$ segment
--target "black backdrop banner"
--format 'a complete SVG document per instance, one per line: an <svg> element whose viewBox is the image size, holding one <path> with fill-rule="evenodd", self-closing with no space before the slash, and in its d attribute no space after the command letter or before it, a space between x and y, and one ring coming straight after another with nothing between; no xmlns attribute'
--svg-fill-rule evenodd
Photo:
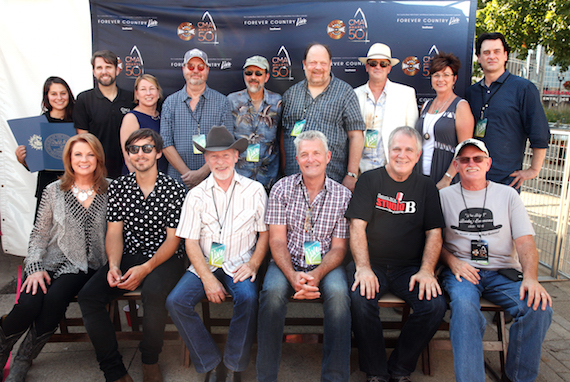
<svg viewBox="0 0 570 382"><path fill-rule="evenodd" d="M123 69L117 80L120 87L132 89L136 77L144 72L158 77L166 97L183 87L182 65L184 53L193 48L199 48L208 54L211 67L208 82L209 87L226 94L245 88L242 75L242 67L246 58L255 55L263 55L270 61L271 77L266 87L281 94L293 84L304 79L302 61L305 48L311 41L328 45L332 51L333 73L354 87L364 84L368 78L363 64L358 61L358 57L365 56L372 43L381 42L391 46L393 57L400 59L401 63L393 67L389 77L392 81L410 85L416 89L419 104L434 96L428 76L430 58L439 51L452 52L460 58L462 64L455 90L461 97L470 83L477 2L473 0L441 1L424 0L414 1L283 1L266 0L262 4L258 1L210 0L201 4L189 1L123 0L90 0L94 50L109 49L116 53L122 61Z"/></svg>

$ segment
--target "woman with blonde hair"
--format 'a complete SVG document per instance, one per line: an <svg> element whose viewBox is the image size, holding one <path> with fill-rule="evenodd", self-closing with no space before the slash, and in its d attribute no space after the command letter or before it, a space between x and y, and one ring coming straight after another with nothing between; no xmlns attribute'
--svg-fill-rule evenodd
<svg viewBox="0 0 570 382"><path fill-rule="evenodd" d="M153 76L149 74L144 74L135 79L134 90L134 101L137 106L131 111L124 116L120 130L120 139L125 165L123 169L123 174L134 172L134 168L131 164L125 148L125 142L132 132L141 128L149 128L160 134L160 113L157 106L163 97L162 89L157 79ZM158 160L158 170L166 173L168 163L164 156Z"/></svg>
<svg viewBox="0 0 570 382"><path fill-rule="evenodd" d="M25 278L19 300L10 313L0 319L0 370L3 370L13 346L24 333L28 332L13 360L6 382L23 382L32 363L56 329L70 302L98 268L106 263L105 245L107 194L108 183L106 176L105 157L101 143L94 135L87 133L73 136L67 142L63 152L64 174L60 179L48 185L43 193L29 242L28 255L25 260Z"/></svg>

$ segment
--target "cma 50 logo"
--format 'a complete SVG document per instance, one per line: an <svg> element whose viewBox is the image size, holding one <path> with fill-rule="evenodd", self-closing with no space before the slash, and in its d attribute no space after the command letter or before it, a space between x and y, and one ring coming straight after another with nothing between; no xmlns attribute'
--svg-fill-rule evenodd
<svg viewBox="0 0 570 382"><path fill-rule="evenodd" d="M198 22L197 27L198 32L197 37L198 37L198 41L207 44L219 44L218 39L218 31L215 23L212 17L207 10L202 17L202 21Z"/></svg>
<svg viewBox="0 0 570 382"><path fill-rule="evenodd" d="M124 61L124 66L125 74L130 77L137 77L144 74L144 64L142 56L139 50L135 44L131 50L129 55L125 56Z"/></svg>
<svg viewBox="0 0 570 382"><path fill-rule="evenodd" d="M276 56L271 59L271 76L276 79L281 80L287 80L291 81L295 78L292 77L291 69L292 65L289 54L285 46L281 46Z"/></svg>

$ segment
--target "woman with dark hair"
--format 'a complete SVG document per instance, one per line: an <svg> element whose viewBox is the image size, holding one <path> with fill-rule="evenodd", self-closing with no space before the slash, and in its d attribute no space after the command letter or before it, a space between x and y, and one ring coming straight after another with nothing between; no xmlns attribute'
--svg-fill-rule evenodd
<svg viewBox="0 0 570 382"><path fill-rule="evenodd" d="M56 329L70 302L89 279L107 261L105 249L107 194L108 185L103 148L100 142L94 135L88 133L73 136L68 141L63 151L64 173L60 180L52 183L45 188L31 235L25 265L26 277L19 300L10 313L0 319L0 370L4 369L11 350L19 338L28 331L12 363L6 382L23 382L32 363Z"/></svg>
<svg viewBox="0 0 570 382"><path fill-rule="evenodd" d="M468 102L454 94L454 86L457 80L457 75L461 65L460 61L454 54L441 52L432 58L430 66L431 84L436 93L436 98L425 103L415 127L423 137L422 155L418 164L419 171L423 174L429 176L436 182L437 188L441 189L450 185L456 174L452 162L454 150L458 143L473 136L474 120Z"/></svg>
<svg viewBox="0 0 570 382"><path fill-rule="evenodd" d="M50 123L72 122L72 114L75 101L72 91L66 81L59 77L52 76L45 81L43 89L42 112ZM42 170L38 172L36 192L36 213L39 206L41 196L45 187L52 182L58 179L65 172L59 171ZM26 146L21 145L16 148L16 157L21 164L28 168L25 160L26 156Z"/></svg>
<svg viewBox="0 0 570 382"><path fill-rule="evenodd" d="M157 79L153 76L149 74L144 74L135 79L134 90L134 100L136 107L124 116L120 130L120 139L125 165L123 169L123 174L133 172L134 168L131 164L125 148L125 143L128 137L135 131L142 128L148 128L160 133L160 114L157 108L159 102L163 96L162 89ZM158 169L166 174L168 162L164 156L158 160Z"/></svg>

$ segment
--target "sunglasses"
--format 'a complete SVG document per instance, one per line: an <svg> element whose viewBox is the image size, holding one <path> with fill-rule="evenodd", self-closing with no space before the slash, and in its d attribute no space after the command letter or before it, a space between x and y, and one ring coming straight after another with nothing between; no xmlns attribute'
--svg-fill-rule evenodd
<svg viewBox="0 0 570 382"><path fill-rule="evenodd" d="M187 67L189 71L194 71L195 68L197 68L199 72L200 72L204 71L206 66L203 64L199 64L196 66L192 64L187 64Z"/></svg>
<svg viewBox="0 0 570 382"><path fill-rule="evenodd" d="M456 159L458 162L462 164L466 164L470 163L471 158L475 163L482 163L486 158L487 160L488 156L475 156L473 157L457 157Z"/></svg>
<svg viewBox="0 0 570 382"><path fill-rule="evenodd" d="M252 76L254 73L256 77L261 77L265 74L262 72L257 70L255 71L247 70L243 73L247 76Z"/></svg>
<svg viewBox="0 0 570 382"><path fill-rule="evenodd" d="M385 68L391 65L390 62L384 61L368 61L367 64L372 67L375 67L379 65L383 68Z"/></svg>
<svg viewBox="0 0 570 382"><path fill-rule="evenodd" d="M126 147L127 151L131 154L137 154L142 147L142 149L143 153L148 154L152 152L156 145L146 144L141 146L135 145L130 145Z"/></svg>

